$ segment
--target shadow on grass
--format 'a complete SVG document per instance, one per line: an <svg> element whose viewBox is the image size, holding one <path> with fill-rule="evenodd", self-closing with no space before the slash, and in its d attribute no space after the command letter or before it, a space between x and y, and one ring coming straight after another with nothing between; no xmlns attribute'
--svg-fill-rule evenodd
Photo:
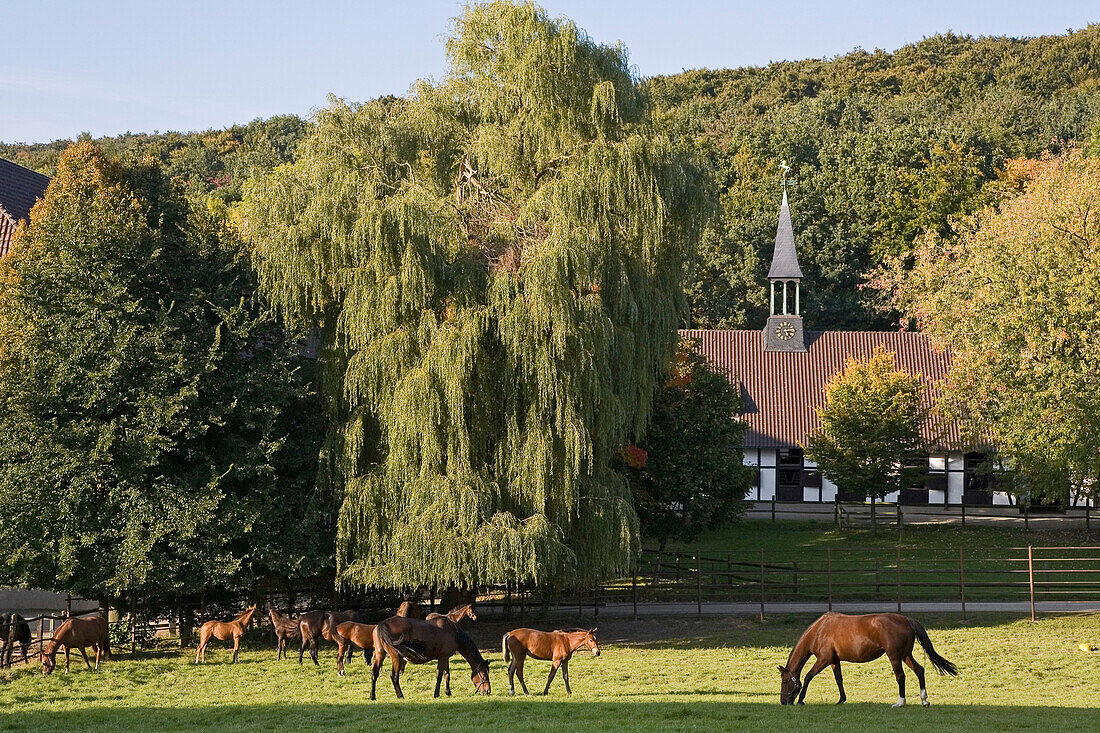
<svg viewBox="0 0 1100 733"><path fill-rule="evenodd" d="M568 729L589 731L614 730L701 730L770 726L817 729L836 726L880 730L963 731L1010 730L1075 730L1095 709L1047 707L939 706L892 709L886 704L811 705L787 708L774 703L725 703L690 700L667 702L575 702L556 699L504 699L500 697L462 701L394 701L309 705L281 704L187 708L124 708L90 707L56 712L0 713L0 730L70 731L76 730L191 730L246 731L273 729L344 730L369 728L373 730L506 730L515 731Z"/></svg>

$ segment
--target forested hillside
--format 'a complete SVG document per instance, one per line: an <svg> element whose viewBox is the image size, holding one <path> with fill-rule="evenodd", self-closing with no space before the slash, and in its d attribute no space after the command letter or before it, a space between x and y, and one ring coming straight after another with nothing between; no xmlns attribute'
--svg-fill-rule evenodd
<svg viewBox="0 0 1100 733"><path fill-rule="evenodd" d="M832 59L774 63L768 66L727 70L698 70L644 80L662 127L697 151L712 173L721 206L715 224L705 236L689 287L693 327L761 327L766 314L765 281L781 193L779 161L791 164L791 206L805 282L803 307L809 329L892 328L897 318L876 308L874 293L861 288L865 275L885 256L907 250L915 237L928 228L944 233L955 216L968 214L987 202L1006 160L1059 150L1069 141L1086 144L1100 117L1100 24L1073 33L1024 39L936 35L893 52L857 50ZM109 155L153 155L187 185L190 193L229 203L239 198L240 184L255 172L290 160L309 123L291 114L203 133L131 134L96 141ZM68 140L41 145L1 145L0 155L49 175Z"/></svg>

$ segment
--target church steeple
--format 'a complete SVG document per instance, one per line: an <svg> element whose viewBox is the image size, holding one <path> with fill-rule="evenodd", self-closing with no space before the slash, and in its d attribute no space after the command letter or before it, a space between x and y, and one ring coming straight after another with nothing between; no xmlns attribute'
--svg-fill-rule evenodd
<svg viewBox="0 0 1100 733"><path fill-rule="evenodd" d="M770 293L770 315L765 332L765 351L806 351L800 311L800 281L803 275L798 262L786 189L788 166L783 162L779 166L784 171L783 194L774 246L772 263L768 273Z"/></svg>

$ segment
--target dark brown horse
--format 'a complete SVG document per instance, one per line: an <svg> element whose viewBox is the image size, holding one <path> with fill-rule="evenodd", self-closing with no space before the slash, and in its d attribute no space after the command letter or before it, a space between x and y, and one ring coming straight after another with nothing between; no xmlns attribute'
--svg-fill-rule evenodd
<svg viewBox="0 0 1100 733"><path fill-rule="evenodd" d="M341 612L317 611L311 611L300 615L298 621L301 638L299 661L301 665L305 649L309 646L311 658L315 664L319 666L318 655L318 646L321 639L338 642L335 632L338 625L346 621L364 622L366 620L355 610L346 610Z"/></svg>
<svg viewBox="0 0 1100 733"><path fill-rule="evenodd" d="M231 621L227 622L212 620L205 623L200 627L199 636L200 640L196 653L196 663L205 662L205 651L211 639L216 638L221 641L233 641L233 663L237 662L241 637L243 637L256 609L255 603Z"/></svg>
<svg viewBox="0 0 1100 733"><path fill-rule="evenodd" d="M0 667L11 667L12 657L16 644L21 646L21 661L26 663L30 644L32 638L29 624L20 614L12 612L8 614L0 614Z"/></svg>
<svg viewBox="0 0 1100 733"><path fill-rule="evenodd" d="M417 664L424 664L434 660L437 664L437 676L434 697L439 697L441 681L446 678L446 695L451 695L449 659L457 652L462 655L471 666L471 680L479 694L490 695L491 689L487 662L483 657L471 637L454 623L443 617L431 622L394 616L376 625L373 638L374 652L372 663L372 679L371 700L375 699L376 684L385 656L389 656L391 663L391 679L398 699L404 697L398 680L405 660Z"/></svg>
<svg viewBox="0 0 1100 733"><path fill-rule="evenodd" d="M405 600L400 605L395 615L401 617L416 619L424 619L424 615L423 608L416 602L409 600Z"/></svg>
<svg viewBox="0 0 1100 733"><path fill-rule="evenodd" d="M435 613L429 613L423 619L430 621L441 618L446 618L456 624L467 618L476 622L477 618L473 604L465 604L455 608L445 614Z"/></svg>
<svg viewBox="0 0 1100 733"><path fill-rule="evenodd" d="M893 707L905 705L905 677L902 662L915 672L920 686L921 705L929 705L925 683L924 669L913 657L914 642L918 641L936 669L942 674L957 675L957 669L955 665L935 652L925 629L919 622L897 613L884 613L853 616L830 612L820 617L803 633L789 656L786 666L780 666L782 704L803 703L809 682L827 666L832 666L840 695L839 704L846 701L840 665L841 661L861 663L872 661L886 653L892 667L899 687L899 700ZM801 671L811 654L817 658L804 680L800 682Z"/></svg>
<svg viewBox="0 0 1100 733"><path fill-rule="evenodd" d="M560 666L567 693L571 694L568 672L568 662L574 652L581 647L586 647L596 656L601 655L595 636L596 628L589 630L561 631L545 632L527 628L521 628L508 632L503 636L502 643L504 661L509 662L509 680L511 695L515 694L514 680L517 675L525 695L529 694L523 676L524 663L527 656L542 660L552 660L552 665L543 695L547 694L555 675Z"/></svg>
<svg viewBox="0 0 1100 733"><path fill-rule="evenodd" d="M277 659L281 659L287 656L286 649L288 641L299 635L299 628L297 620L290 617L279 612L272 607L269 610L269 616L277 641Z"/></svg>
<svg viewBox="0 0 1100 733"><path fill-rule="evenodd" d="M65 647L65 672L68 673L70 668L70 649L75 648L79 649L88 668L92 669L86 653L86 647L91 646L95 652L95 669L98 669L101 657L108 659L111 657L108 636L108 624L101 616L88 616L84 617L74 617L67 620L57 629L41 653L42 670L43 674L51 674L56 665L56 654L60 647Z"/></svg>
<svg viewBox="0 0 1100 733"><path fill-rule="evenodd" d="M338 647L337 658L337 666L338 676L344 676L344 667L345 659L350 662L356 646L364 651L364 661L370 661L369 652L373 650L373 639L374 625L351 621L338 624L335 635Z"/></svg>

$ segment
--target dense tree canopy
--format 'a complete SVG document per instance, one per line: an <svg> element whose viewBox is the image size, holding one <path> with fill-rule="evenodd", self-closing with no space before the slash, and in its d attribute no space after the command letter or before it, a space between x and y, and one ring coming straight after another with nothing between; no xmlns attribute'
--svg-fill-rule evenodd
<svg viewBox="0 0 1100 733"><path fill-rule="evenodd" d="M625 471L629 479L643 535L656 540L663 546L670 539L690 541L702 532L736 519L744 507L752 476L743 465L742 443L747 426L739 417L742 407L739 392L729 379L712 368L691 340L682 340L654 402L652 418L642 441L623 450Z"/></svg>
<svg viewBox="0 0 1100 733"><path fill-rule="evenodd" d="M644 428L659 374L675 346L675 328L680 317L682 267L701 227L706 198L693 171L648 121L646 98L630 74L624 49L597 44L567 20L551 20L533 4L500 2L467 7L446 44L452 70L439 84L418 83L406 100L352 106L336 101L316 118L316 132L300 144L298 162L249 187L241 214L242 229L253 245L263 287L290 322L321 327L326 386L335 419L326 450L327 480L344 494L337 550L343 580L384 586L552 581L620 572L628 568L637 542L637 522L626 481L609 467L614 456Z"/></svg>
<svg viewBox="0 0 1100 733"><path fill-rule="evenodd" d="M893 295L895 305L954 354L945 396L957 417L970 427L971 435L997 445L1001 454L1031 480L1019 489L1065 500L1067 469L1079 490L1094 491L1100 472L1100 319L1100 160L1072 151L1056 157L1010 162L1002 200L987 209L952 236L924 238L914 253L915 264L897 262L879 284Z"/></svg>
<svg viewBox="0 0 1100 733"><path fill-rule="evenodd" d="M253 276L231 236L201 209L193 211L155 161L123 165L84 141L64 153L44 199L35 206L10 255L0 261L0 434L0 545L2 584L23 584L106 598L155 594L161 601L209 587L247 587L264 574L312 575L324 569L331 558L332 533L324 524L325 507L314 493L318 430L307 380L296 372L298 357L273 318L256 305Z"/></svg>
<svg viewBox="0 0 1100 733"><path fill-rule="evenodd" d="M894 354L879 347L867 360L848 358L843 371L831 378L825 387L825 404L817 410L821 426L811 434L805 447L808 458L818 464L822 474L840 488L860 496L880 499L890 493L911 487L923 478L925 471L926 449L920 431L926 416L921 404L922 388L920 377L896 368Z"/></svg>

